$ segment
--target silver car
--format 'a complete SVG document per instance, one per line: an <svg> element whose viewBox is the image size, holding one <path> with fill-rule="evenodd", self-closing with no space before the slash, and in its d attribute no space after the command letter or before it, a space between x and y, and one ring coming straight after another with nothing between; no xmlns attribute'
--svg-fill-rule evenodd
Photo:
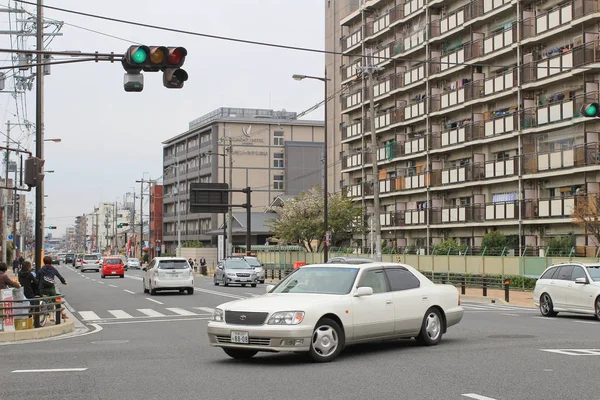
<svg viewBox="0 0 600 400"><path fill-rule="evenodd" d="M140 263L138 259L136 258L128 258L126 264L128 268L136 269L140 269Z"/></svg>
<svg viewBox="0 0 600 400"><path fill-rule="evenodd" d="M223 286L227 286L231 284L238 284L244 287L249 284L253 287L257 287L258 278L254 269L246 260L239 258L241 259L226 259L220 262L217 266L214 277L214 285L218 286L219 284L223 284Z"/></svg>
<svg viewBox="0 0 600 400"><path fill-rule="evenodd" d="M94 270L97 272L101 271L100 270L102 265L100 261L100 256L97 254L86 254L82 256L81 263L81 272L83 272L89 270Z"/></svg>

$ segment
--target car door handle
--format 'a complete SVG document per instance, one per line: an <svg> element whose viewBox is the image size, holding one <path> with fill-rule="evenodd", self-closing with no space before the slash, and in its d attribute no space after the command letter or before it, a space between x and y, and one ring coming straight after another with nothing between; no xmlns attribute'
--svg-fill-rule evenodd
<svg viewBox="0 0 600 400"><path fill-rule="evenodd" d="M387 303L385 304L389 304L387 305L392 304L394 303L390 300L389 300L385 302Z"/></svg>

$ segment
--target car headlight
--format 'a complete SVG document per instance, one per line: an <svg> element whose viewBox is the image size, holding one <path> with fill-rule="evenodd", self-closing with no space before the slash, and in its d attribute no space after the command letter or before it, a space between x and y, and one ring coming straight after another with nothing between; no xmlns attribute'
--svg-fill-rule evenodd
<svg viewBox="0 0 600 400"><path fill-rule="evenodd" d="M226 275L230 277L234 277L236 276L235 273L229 272L227 272Z"/></svg>
<svg viewBox="0 0 600 400"><path fill-rule="evenodd" d="M305 313L301 311L287 311L285 312L279 312L273 313L268 322L268 324L275 325L295 325L299 324L303 321Z"/></svg>
<svg viewBox="0 0 600 400"><path fill-rule="evenodd" d="M223 322L224 320L224 312L222 309L216 308L213 313L213 321L219 322Z"/></svg>

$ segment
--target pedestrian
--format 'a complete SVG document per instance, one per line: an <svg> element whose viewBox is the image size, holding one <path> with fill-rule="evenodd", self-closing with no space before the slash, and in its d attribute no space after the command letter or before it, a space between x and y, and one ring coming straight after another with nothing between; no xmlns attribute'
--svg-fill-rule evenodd
<svg viewBox="0 0 600 400"><path fill-rule="evenodd" d="M6 263L2 262L0 262L0 289L7 289L11 287L14 288L19 288L21 287L19 283L12 280L10 278L6 273L8 268Z"/></svg>
<svg viewBox="0 0 600 400"><path fill-rule="evenodd" d="M67 285L67 282L52 264L52 256L45 256L43 259L44 266L41 268L38 279L40 292L42 296L46 296L53 297L57 296L55 281L56 276L60 280L63 285ZM48 299L48 303L55 303L57 299L53 298L49 300ZM63 309L62 314L62 318L67 320L67 317ZM51 314L50 318L51 322L53 320L53 316Z"/></svg>
<svg viewBox="0 0 600 400"><path fill-rule="evenodd" d="M206 265L206 260L203 256L200 261L200 263L201 267L207 266Z"/></svg>
<svg viewBox="0 0 600 400"><path fill-rule="evenodd" d="M32 272L32 265L30 261L24 261L18 276L19 282L24 290L24 294L27 299L32 299L36 296L40 296L39 284L38 280Z"/></svg>
<svg viewBox="0 0 600 400"><path fill-rule="evenodd" d="M18 258L15 258L12 263L13 273L13 274L17 275L18 274L20 265L19 260Z"/></svg>
<svg viewBox="0 0 600 400"><path fill-rule="evenodd" d="M193 271L195 271L194 267L194 263L191 257L190 257L188 261L188 262L191 267Z"/></svg>

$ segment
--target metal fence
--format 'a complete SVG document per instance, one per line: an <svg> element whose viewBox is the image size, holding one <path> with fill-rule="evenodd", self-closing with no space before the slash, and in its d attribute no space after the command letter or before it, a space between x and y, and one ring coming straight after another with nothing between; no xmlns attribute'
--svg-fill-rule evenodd
<svg viewBox="0 0 600 400"><path fill-rule="evenodd" d="M33 327L36 328L44 327L52 313L55 313L55 325L61 324L61 316L64 309L62 302L63 295L51 296L37 297L30 299L0 300L0 318L3 328L5 320L10 318L15 319L24 319L33 318Z"/></svg>

